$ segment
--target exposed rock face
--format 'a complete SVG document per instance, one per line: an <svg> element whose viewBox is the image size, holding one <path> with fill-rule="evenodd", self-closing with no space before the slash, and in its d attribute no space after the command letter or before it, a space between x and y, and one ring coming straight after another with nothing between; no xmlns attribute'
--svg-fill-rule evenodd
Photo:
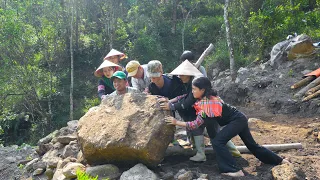
<svg viewBox="0 0 320 180"><path fill-rule="evenodd" d="M91 108L79 121L78 132L78 140L85 158L89 164L95 164L112 163L120 165L125 165L134 164L141 162L150 166L155 166L163 159L165 151L169 143L173 138L175 127L170 125L166 125L164 118L169 115L169 112L160 110L159 105L156 101L156 96L140 94L126 94L123 96L109 97L102 102L100 106Z"/></svg>

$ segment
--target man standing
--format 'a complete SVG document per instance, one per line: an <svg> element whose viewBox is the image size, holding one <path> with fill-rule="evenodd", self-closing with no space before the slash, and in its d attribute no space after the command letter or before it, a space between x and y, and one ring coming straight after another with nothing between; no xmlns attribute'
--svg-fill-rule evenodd
<svg viewBox="0 0 320 180"><path fill-rule="evenodd" d="M128 77L132 77L131 80L132 87L135 88L141 92L145 92L146 90L146 89L150 83L150 80L148 76L147 75L147 70L148 68L146 64L144 65L139 65L141 64L137 61L133 60L127 63L126 70L128 73Z"/></svg>
<svg viewBox="0 0 320 180"><path fill-rule="evenodd" d="M113 85L116 90L112 93L111 92L110 96L121 95L125 94L126 93L139 93L139 91L137 89L130 87L127 86L127 81L126 74L124 72L120 71L117 71L112 75L111 80L113 83Z"/></svg>

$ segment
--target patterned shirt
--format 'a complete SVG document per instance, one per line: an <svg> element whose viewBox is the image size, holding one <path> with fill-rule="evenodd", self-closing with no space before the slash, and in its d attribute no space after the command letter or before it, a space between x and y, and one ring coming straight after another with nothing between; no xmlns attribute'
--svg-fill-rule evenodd
<svg viewBox="0 0 320 180"><path fill-rule="evenodd" d="M210 99L206 97L203 98L195 103L194 105L195 111L196 109L197 116L196 120L190 122L186 122L187 128L188 129L190 130L195 129L202 125L204 122L203 118L210 117L221 117L222 115L222 111L223 101L220 97L216 96L211 96Z"/></svg>

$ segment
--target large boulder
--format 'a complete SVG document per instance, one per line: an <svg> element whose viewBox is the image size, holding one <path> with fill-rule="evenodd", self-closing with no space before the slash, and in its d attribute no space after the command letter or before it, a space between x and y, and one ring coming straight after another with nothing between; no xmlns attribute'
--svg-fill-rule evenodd
<svg viewBox="0 0 320 180"><path fill-rule="evenodd" d="M111 163L119 165L132 165L140 162L150 166L155 166L160 163L163 158L168 145L172 140L174 135L175 127L165 123L164 118L170 115L169 111L161 111L155 96L140 94L132 94L128 93L124 95L106 98L99 106L91 108L79 121L78 128L78 141L84 156L89 164L102 164Z"/></svg>

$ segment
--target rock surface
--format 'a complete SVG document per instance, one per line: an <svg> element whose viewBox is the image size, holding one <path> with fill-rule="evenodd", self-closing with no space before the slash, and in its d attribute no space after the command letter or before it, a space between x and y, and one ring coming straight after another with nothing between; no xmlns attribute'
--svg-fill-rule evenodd
<svg viewBox="0 0 320 180"><path fill-rule="evenodd" d="M126 171L121 175L120 180L157 180L159 179L155 173L154 173L145 166L142 164L138 164L136 165L127 171Z"/></svg>
<svg viewBox="0 0 320 180"><path fill-rule="evenodd" d="M155 166L159 164L163 158L166 149L168 145L173 139L175 127L166 124L164 118L169 115L169 112L160 110L159 105L156 100L155 96L140 94L128 94L123 96L109 97L102 102L100 106L91 108L79 121L78 130L78 139L83 155L89 164L100 164L111 163L119 165L126 165L135 164L141 162L150 166Z"/></svg>
<svg viewBox="0 0 320 180"><path fill-rule="evenodd" d="M282 179L291 180L298 180L299 178L295 171L294 172L294 168L292 164L284 164L282 165L276 166L273 168L272 169L272 173L274 180L284 180Z"/></svg>

